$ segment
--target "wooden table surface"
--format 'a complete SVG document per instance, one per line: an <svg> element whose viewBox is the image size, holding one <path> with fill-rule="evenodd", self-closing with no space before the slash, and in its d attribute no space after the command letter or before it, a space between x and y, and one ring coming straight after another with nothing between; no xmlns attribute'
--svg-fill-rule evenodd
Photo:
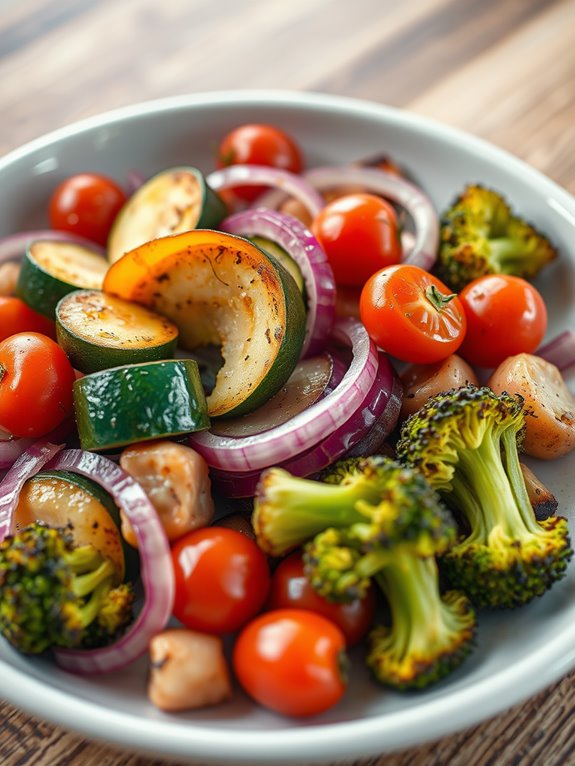
<svg viewBox="0 0 575 766"><path fill-rule="evenodd" d="M523 158L575 194L575 0L276 0L0 0L0 153L49 130L110 108L168 95L233 88L277 88L355 96L411 110L472 132ZM361 762L371 766L512 766L575 764L575 678L572 674L546 691L483 724L431 744ZM9 766L162 766L162 762L91 742L14 709L10 704L0 704L0 765Z"/></svg>

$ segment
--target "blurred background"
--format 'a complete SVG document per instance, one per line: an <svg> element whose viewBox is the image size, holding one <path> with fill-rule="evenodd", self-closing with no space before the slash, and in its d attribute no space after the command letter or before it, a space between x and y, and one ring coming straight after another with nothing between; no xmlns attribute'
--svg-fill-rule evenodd
<svg viewBox="0 0 575 766"><path fill-rule="evenodd" d="M0 0L0 153L49 130L110 108L169 95L222 89L265 88L316 91L353 96L412 110L473 132L517 154L575 192L575 81L575 2L571 0L315 0L214 2L205 0Z"/></svg>

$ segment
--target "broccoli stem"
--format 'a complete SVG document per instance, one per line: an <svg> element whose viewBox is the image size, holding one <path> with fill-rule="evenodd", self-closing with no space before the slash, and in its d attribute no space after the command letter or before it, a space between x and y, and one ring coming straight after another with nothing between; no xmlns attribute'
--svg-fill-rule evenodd
<svg viewBox="0 0 575 766"><path fill-rule="evenodd" d="M452 485L456 504L464 510L472 531L466 542L475 542L487 545L489 536L495 531L496 536L523 540L540 531L535 525L532 511L520 470L514 431L500 433L496 430L486 433L481 443L474 449L462 449Z"/></svg>
<svg viewBox="0 0 575 766"><path fill-rule="evenodd" d="M381 489L379 483L357 476L356 480L336 485L294 477L279 469L271 469L262 482L263 486L255 504L253 521L259 543L267 552L278 555L299 545L330 527L343 528L366 521L366 516L354 508L359 499L374 503L380 501Z"/></svg>
<svg viewBox="0 0 575 766"><path fill-rule="evenodd" d="M431 557L420 559L410 553L396 550L390 562L376 574L375 578L387 597L392 619L393 643L398 654L402 657L419 653L429 655L433 646L445 633L445 626L451 624L451 612L442 602L438 587L438 571L435 559ZM460 627L455 629L460 632Z"/></svg>
<svg viewBox="0 0 575 766"><path fill-rule="evenodd" d="M490 260L497 265L499 271L515 273L518 264L522 264L525 260L525 250L517 241L509 237L501 237L499 238L489 239L490 256Z"/></svg>
<svg viewBox="0 0 575 766"><path fill-rule="evenodd" d="M115 570L114 564L108 559L104 558L98 550L91 545L81 546L66 554L64 558L74 574L71 585L73 593L78 597L85 600L79 611L80 622L83 628L88 627L97 617L103 601L112 587Z"/></svg>

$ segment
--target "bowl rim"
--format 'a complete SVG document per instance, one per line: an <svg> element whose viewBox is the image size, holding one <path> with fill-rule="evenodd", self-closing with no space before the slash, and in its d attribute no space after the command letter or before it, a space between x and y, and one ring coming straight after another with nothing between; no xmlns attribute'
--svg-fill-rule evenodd
<svg viewBox="0 0 575 766"><path fill-rule="evenodd" d="M373 755L413 746L453 733L486 719L548 686L575 666L575 643L572 637L564 633L552 637L546 644L516 663L501 677L490 677L473 684L474 705L468 703L469 690L465 687L436 698L423 717L413 714L426 707L426 701L414 700L408 709L377 715L357 720L312 724L294 729L289 727L265 731L234 728L227 737L218 734L219 729L172 718L142 719L128 711L108 710L96 702L54 687L47 687L46 682L0 659L4 687L11 690L8 699L23 709L94 738L165 757L192 758L221 764L223 758L235 763L269 763L272 751L275 763L292 762L297 759L313 762ZM250 107L273 106L328 113L339 112L358 117L375 118L399 127L407 126L417 131L453 144L464 150L500 161L519 179L530 186L536 184L552 206L575 227L575 199L566 189L511 153L483 139L430 118L372 101L320 93L262 89L213 91L160 98L120 107L79 120L29 141L0 158L0 174L12 164L37 151L76 135L148 115L221 105ZM406 744L405 729L411 727L410 741Z"/></svg>

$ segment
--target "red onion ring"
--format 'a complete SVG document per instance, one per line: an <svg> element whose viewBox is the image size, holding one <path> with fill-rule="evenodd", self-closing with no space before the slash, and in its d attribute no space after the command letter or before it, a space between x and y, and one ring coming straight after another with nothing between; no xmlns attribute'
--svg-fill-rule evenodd
<svg viewBox="0 0 575 766"><path fill-rule="evenodd" d="M313 218L321 210L325 203L321 195L302 177L288 171L261 165L236 164L214 171L207 176L206 182L215 192L241 185L263 185L273 187L297 198L306 208Z"/></svg>
<svg viewBox="0 0 575 766"><path fill-rule="evenodd" d="M242 438L220 437L214 435L209 430L191 435L188 441L204 458L209 466L230 471L251 471L282 462L295 453L305 452L345 423L351 413L361 405L374 382L377 371L377 348L360 322L350 318L336 320L333 335L334 339L352 346L353 357L349 367L340 384L335 390L281 426L254 436Z"/></svg>
<svg viewBox="0 0 575 766"><path fill-rule="evenodd" d="M0 542L11 532L13 514L17 505L20 492L25 482L43 468L45 464L49 461L62 449L64 445L56 445L46 441L35 441L27 450L20 454L0 484Z"/></svg>
<svg viewBox="0 0 575 766"><path fill-rule="evenodd" d="M152 636L164 628L172 612L174 593L174 580L168 541L156 511L142 487L119 466L104 456L77 449L69 449L60 453L48 465L49 470L63 470L81 474L96 482L111 494L130 522L137 538L141 564L141 574L145 595L145 602L136 619L127 630L115 643L105 647L90 650L58 649L54 652L56 661L61 667L74 673L87 674L106 673L118 670L130 663L146 652Z"/></svg>
<svg viewBox="0 0 575 766"><path fill-rule="evenodd" d="M569 329L562 332L550 341L541 346L535 353L548 362L555 365L560 371L564 371L575 364L575 332Z"/></svg>
<svg viewBox="0 0 575 766"><path fill-rule="evenodd" d="M11 467L18 457L35 443L39 441L37 438L24 437L20 438L12 437L8 434L2 434L0 437L0 470L4 470ZM49 433L42 437L42 442L46 442L59 443L67 438L72 431L75 425L72 419L67 419Z"/></svg>
<svg viewBox="0 0 575 766"><path fill-rule="evenodd" d="M389 435L397 423L400 411L402 398L402 386L385 353L380 351L378 355L378 370L371 388L361 404L338 429L303 454L296 454L279 464L293 475L306 477L317 473L344 455L364 453L356 449L361 442L373 453ZM222 496L232 498L253 497L262 470L239 473L231 473L211 467L210 474L214 487Z"/></svg>
<svg viewBox="0 0 575 766"><path fill-rule="evenodd" d="M429 271L435 262L437 255L439 239L439 226L438 217L430 200L424 192L413 184L401 177L378 169L349 166L338 167L330 166L310 170L303 175L312 186L321 191L343 185L356 184L392 200L405 209L411 217L415 226L415 242L412 250L403 258L403 262L418 266Z"/></svg>
<svg viewBox="0 0 575 766"><path fill-rule="evenodd" d="M260 208L243 211L228 217L219 225L222 230L240 236L260 236L272 240L282 247L300 268L305 283L307 302L306 332L301 357L312 356L322 350L331 334L335 319L336 286L333 271L321 246L311 232L295 217L270 210Z"/></svg>
<svg viewBox="0 0 575 766"><path fill-rule="evenodd" d="M90 249L103 255L105 254L105 249L90 240L62 231L47 229L38 230L23 231L0 238L0 263L7 261L19 261L31 243L37 240L44 240L68 242L76 244Z"/></svg>

